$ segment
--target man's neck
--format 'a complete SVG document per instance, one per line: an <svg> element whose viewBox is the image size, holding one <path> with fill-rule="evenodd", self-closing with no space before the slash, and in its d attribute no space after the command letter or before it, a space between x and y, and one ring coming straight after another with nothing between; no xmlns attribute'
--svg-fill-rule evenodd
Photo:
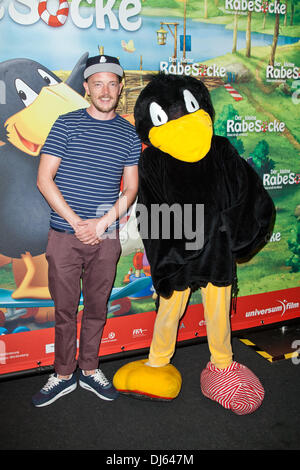
<svg viewBox="0 0 300 470"><path fill-rule="evenodd" d="M108 112L102 112L97 109L92 105L90 107L86 109L89 115L95 119L100 120L110 120L116 117L117 114L116 114L115 110L112 110Z"/></svg>

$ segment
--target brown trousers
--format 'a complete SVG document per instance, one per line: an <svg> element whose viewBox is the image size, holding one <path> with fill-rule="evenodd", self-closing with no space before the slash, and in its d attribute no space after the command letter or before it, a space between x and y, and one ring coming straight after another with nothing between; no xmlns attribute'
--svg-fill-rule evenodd
<svg viewBox="0 0 300 470"><path fill-rule="evenodd" d="M98 354L103 330L107 316L107 305L114 282L117 264L121 250L118 234L115 234L115 238L106 238L97 245L86 245L79 241L74 234L63 232L57 232L50 228L46 253L48 264L49 290L55 305L55 358L54 367L56 372L61 375L68 375L75 371L77 364L83 370L92 370L97 368L99 360ZM81 280L84 305L80 335L78 359L76 359L77 347L77 313L81 290Z"/></svg>

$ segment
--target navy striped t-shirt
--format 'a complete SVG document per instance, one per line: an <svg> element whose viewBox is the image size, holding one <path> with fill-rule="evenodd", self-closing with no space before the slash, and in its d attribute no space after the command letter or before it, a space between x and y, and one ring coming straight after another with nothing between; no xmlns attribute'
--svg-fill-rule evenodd
<svg viewBox="0 0 300 470"><path fill-rule="evenodd" d="M115 203L119 197L121 177L125 166L137 165L141 151L141 143L136 133L134 126L125 119L117 114L113 119L107 121L95 119L84 109L80 109L61 116L55 122L42 149L42 153L61 158L61 162L55 178L55 182L66 201L76 214L83 219L99 217L108 211ZM50 223L52 227L65 230L70 228L70 224L52 210Z"/></svg>

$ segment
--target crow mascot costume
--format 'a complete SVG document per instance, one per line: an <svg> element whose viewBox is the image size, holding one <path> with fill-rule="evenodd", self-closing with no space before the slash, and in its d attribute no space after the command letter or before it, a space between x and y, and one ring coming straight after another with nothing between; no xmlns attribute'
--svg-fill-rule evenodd
<svg viewBox="0 0 300 470"><path fill-rule="evenodd" d="M136 129L141 139L146 145L139 163L138 221L140 233L150 265L154 288L158 296L156 319L148 358L129 363L120 368L114 376L114 384L119 391L137 397L164 400L172 400L179 394L182 381L180 373L170 362L175 350L179 322L187 307L191 293L200 288L203 301L210 360L201 374L200 381L202 394L239 415L254 412L264 400L264 390L258 378L245 366L233 360L231 341L230 312L236 277L236 263L239 258L251 257L265 244L271 232L274 221L274 205L257 174L239 154L226 138L214 135L213 129L214 111L208 90L201 81L193 77L157 74L144 89L137 100L134 113ZM154 206L169 208L170 231L165 230L164 221L153 217L151 211Z"/></svg>

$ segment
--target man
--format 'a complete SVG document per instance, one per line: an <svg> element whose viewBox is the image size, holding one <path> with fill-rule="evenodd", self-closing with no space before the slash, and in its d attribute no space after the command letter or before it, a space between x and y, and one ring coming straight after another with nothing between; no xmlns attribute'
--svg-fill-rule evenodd
<svg viewBox="0 0 300 470"><path fill-rule="evenodd" d="M84 73L84 87L90 98L90 106L59 117L53 126L42 150L38 174L37 185L52 209L48 242L46 253L49 267L49 289L55 305L55 370L44 387L33 397L33 404L38 407L47 405L77 388L77 380L74 373L77 366L81 369L79 384L107 401L117 398L117 392L98 367L98 353L107 313L107 305L115 277L116 267L121 250L118 232L118 219L135 200L138 186L138 174L137 165L141 150L141 143L132 125L115 112L122 87L123 70L116 58L103 55L88 59ZM81 280L84 300L84 309L81 327L78 359L76 360L77 323L76 318L79 299L81 292ZM123 176L123 191L119 197L120 181Z"/></svg>

